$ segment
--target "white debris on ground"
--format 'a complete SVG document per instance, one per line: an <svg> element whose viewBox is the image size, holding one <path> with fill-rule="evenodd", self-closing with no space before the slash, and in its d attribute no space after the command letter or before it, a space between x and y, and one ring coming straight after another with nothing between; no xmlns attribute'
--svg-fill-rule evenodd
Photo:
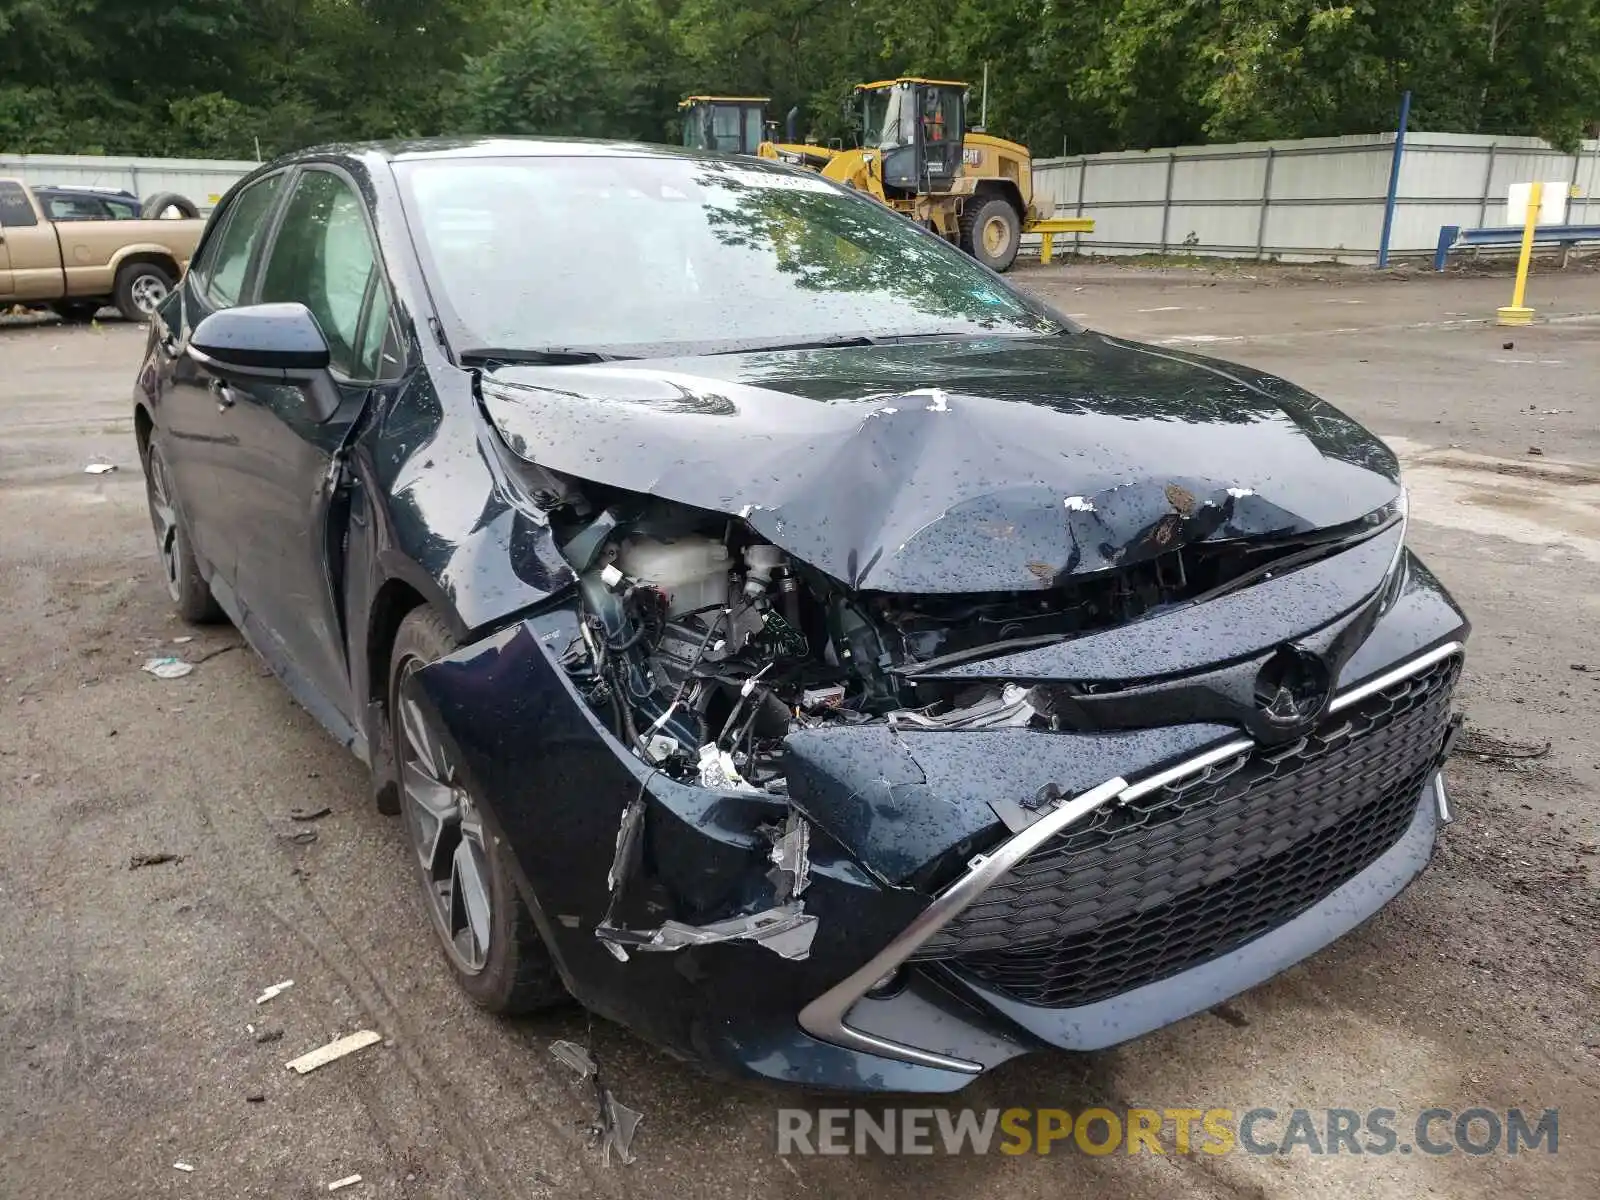
<svg viewBox="0 0 1600 1200"><path fill-rule="evenodd" d="M383 1040L381 1035L371 1030L362 1030L337 1040L285 1063L286 1068L303 1075Z"/></svg>
<svg viewBox="0 0 1600 1200"><path fill-rule="evenodd" d="M294 980L288 979L276 984L271 985L264 989L261 995L256 998L255 1003L259 1005L271 1000L284 991L294 986Z"/></svg>
<svg viewBox="0 0 1600 1200"><path fill-rule="evenodd" d="M149 658L143 665L142 670L160 679L167 680L181 678L192 672L194 668L192 664L171 656Z"/></svg>

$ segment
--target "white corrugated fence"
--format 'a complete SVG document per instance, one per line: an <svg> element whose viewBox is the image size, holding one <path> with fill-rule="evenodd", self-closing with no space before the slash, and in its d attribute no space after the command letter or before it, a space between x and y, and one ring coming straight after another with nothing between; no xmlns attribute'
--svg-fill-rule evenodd
<svg viewBox="0 0 1600 1200"><path fill-rule="evenodd" d="M1180 147L1034 160L1034 189L1056 216L1085 215L1095 218L1095 233L1057 239L1057 251L1103 254L1186 253L1265 259L1373 262L1377 256L1395 135L1386 133L1340 137ZM1600 140L1585 141L1577 154L1564 153L1535 138L1413 132L1406 134L1390 247L1391 255L1431 255L1443 224L1470 227L1504 224L1506 188L1513 182L1565 181L1576 195L1569 203L1569 223L1600 223ZM247 161L44 155L0 155L0 176L18 176L30 184L86 184L124 188L144 198L165 190L182 193L207 212L232 183L258 164Z"/></svg>
<svg viewBox="0 0 1600 1200"><path fill-rule="evenodd" d="M144 199L161 192L175 192L187 197L206 213L232 184L259 164L248 161L64 155L0 155L0 176L19 178L30 186L56 185L84 185L125 189Z"/></svg>
<svg viewBox="0 0 1600 1200"><path fill-rule="evenodd" d="M1034 160L1034 188L1056 216L1093 216L1096 230L1057 248L1096 254L1187 253L1294 260L1376 261L1396 135L1386 134L1183 147ZM1536 138L1408 132L1404 143L1390 244L1390 255L1432 254L1442 225L1473 227L1505 224L1506 189L1511 182L1563 181L1578 194L1569 204L1568 223L1600 222L1600 141L1585 141L1577 154L1565 154Z"/></svg>

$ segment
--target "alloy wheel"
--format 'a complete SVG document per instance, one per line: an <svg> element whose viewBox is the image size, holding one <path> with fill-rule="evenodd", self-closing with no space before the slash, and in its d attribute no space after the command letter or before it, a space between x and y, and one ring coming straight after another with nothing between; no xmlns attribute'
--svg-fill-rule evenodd
<svg viewBox="0 0 1600 1200"><path fill-rule="evenodd" d="M481 973L487 961L491 935L490 875L481 816L441 741L416 703L397 694L401 731L400 762L402 805L435 926L457 968L468 974ZM414 661L407 664L401 676L402 681L423 664Z"/></svg>
<svg viewBox="0 0 1600 1200"><path fill-rule="evenodd" d="M134 280L130 288L131 299L139 311L148 315L154 313L161 302L167 297L169 289L165 281L157 275L145 274Z"/></svg>
<svg viewBox="0 0 1600 1200"><path fill-rule="evenodd" d="M171 500L171 493L163 457L153 446L148 454L147 473L148 503L166 583L170 596L175 602L181 599L181 565L178 541L180 535L176 511Z"/></svg>

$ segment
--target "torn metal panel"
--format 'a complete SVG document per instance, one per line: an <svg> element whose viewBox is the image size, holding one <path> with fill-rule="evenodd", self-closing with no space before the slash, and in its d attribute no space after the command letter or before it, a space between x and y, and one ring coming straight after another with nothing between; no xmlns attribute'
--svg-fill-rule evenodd
<svg viewBox="0 0 1600 1200"><path fill-rule="evenodd" d="M802 960L808 957L817 926L817 918L805 912L802 902L796 901L756 913L698 926L676 921L666 921L657 929L643 931L603 926L596 930L596 936L617 945L643 951L671 952L691 947L734 941L752 941L787 959Z"/></svg>
<svg viewBox="0 0 1600 1200"><path fill-rule="evenodd" d="M622 813L607 883L610 899L605 917L596 927L595 936L619 962L628 962L630 950L672 952L688 947L734 941L750 941L764 946L785 959L802 960L808 957L818 918L805 912L803 903L797 898L809 883L809 825L792 811L770 852L780 903L760 912L699 925L669 919L653 929L631 929L619 923L627 884L640 870L646 814L644 791Z"/></svg>
<svg viewBox="0 0 1600 1200"><path fill-rule="evenodd" d="M601 1118L602 1160L605 1165L610 1166L613 1150L623 1165L630 1165L637 1159L631 1150L632 1140L639 1125L642 1121L642 1114L620 1103L609 1089L602 1089L601 1108Z"/></svg>
<svg viewBox="0 0 1600 1200"><path fill-rule="evenodd" d="M598 1074L598 1066L589 1051L579 1044L565 1040L557 1040L551 1044L550 1049L553 1057L576 1072L581 1080Z"/></svg>
<svg viewBox="0 0 1600 1200"><path fill-rule="evenodd" d="M1091 334L552 367L504 366L484 375L483 405L515 453L548 469L746 519L761 536L825 573L858 589L935 593L1036 589L1079 575L1143 561L1185 544L1308 532L1351 522L1395 499L1398 473L1393 453L1342 414L1293 386L1254 373Z"/></svg>
<svg viewBox="0 0 1600 1200"><path fill-rule="evenodd" d="M783 828L775 839L769 859L775 866L775 871L770 873L781 901L800 896L809 884L810 866L809 856L810 826L799 814L791 811Z"/></svg>

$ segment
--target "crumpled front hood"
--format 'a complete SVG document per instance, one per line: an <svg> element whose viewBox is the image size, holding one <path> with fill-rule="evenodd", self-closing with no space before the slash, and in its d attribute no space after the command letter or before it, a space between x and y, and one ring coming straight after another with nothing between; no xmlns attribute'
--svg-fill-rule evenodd
<svg viewBox="0 0 1600 1200"><path fill-rule="evenodd" d="M1352 521L1390 502L1398 493L1397 461L1383 444L1335 408L1286 382L1237 366L1088 333L1022 340L1001 338L813 351L768 352L557 367L505 366L484 375L481 395L488 414L517 456L578 478L742 517L772 543L853 588L916 593L1006 591L1053 586L1071 576L1127 565L1194 542L1304 533Z"/></svg>

